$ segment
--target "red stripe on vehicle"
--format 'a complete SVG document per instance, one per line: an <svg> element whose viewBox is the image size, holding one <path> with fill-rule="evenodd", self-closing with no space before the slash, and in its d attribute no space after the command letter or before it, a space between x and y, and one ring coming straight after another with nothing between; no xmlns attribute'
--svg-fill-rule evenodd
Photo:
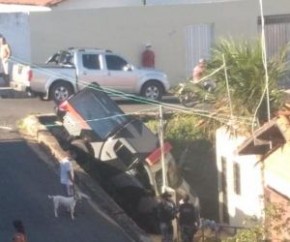
<svg viewBox="0 0 290 242"><path fill-rule="evenodd" d="M161 149L160 147L156 149L146 158L146 162L151 166L155 164L159 161L160 161L161 157ZM172 145L168 142L166 142L165 144L164 142L163 150L164 154L168 153L172 149Z"/></svg>

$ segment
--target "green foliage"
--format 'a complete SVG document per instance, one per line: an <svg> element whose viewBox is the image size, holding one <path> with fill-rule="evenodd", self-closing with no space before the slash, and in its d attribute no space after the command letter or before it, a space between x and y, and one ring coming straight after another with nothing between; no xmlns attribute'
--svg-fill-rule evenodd
<svg viewBox="0 0 290 242"><path fill-rule="evenodd" d="M217 110L221 109L221 112L230 113L230 104L231 102L233 114L237 116L252 117L258 108L257 117L260 122L266 121L267 117L267 109L266 88L265 72L260 41L251 41L247 40L243 41L236 41L232 39L221 39L212 49L212 57L208 64L208 72L210 73L223 65L225 60L225 66L228 78L229 90L227 89L225 74L224 70L217 72L213 78L216 82L218 86L216 93L216 99L217 101L215 106ZM288 45L275 56L269 59L267 65L269 79L268 80L270 107L271 114L275 113L281 106L283 99L283 95L278 86L280 80L282 80L289 72L287 58ZM228 96L228 90L230 95L230 99ZM227 109L223 109L226 105Z"/></svg>
<svg viewBox="0 0 290 242"><path fill-rule="evenodd" d="M196 127L198 120L195 116L191 115L177 115L172 118L168 120L164 123L164 139L170 141L173 146L173 155L178 158L181 154L184 149L195 141L199 139L204 139L204 134L201 129ZM158 133L159 125L159 121L155 121L151 120L146 124L153 132Z"/></svg>
<svg viewBox="0 0 290 242"><path fill-rule="evenodd" d="M238 230L236 236L229 238L223 240L223 242L258 242L263 241L263 231L262 226L258 225L256 225L248 229L242 229Z"/></svg>
<svg viewBox="0 0 290 242"><path fill-rule="evenodd" d="M284 215L287 215L287 208L280 203L272 203L268 202L264 210L265 220L258 220L254 218L251 218L245 221L245 226L249 229L240 229L234 237L227 238L222 242L248 242L271 241L271 235L270 231L275 232L278 236L283 236L284 232L289 234L290 230L290 218ZM288 241L287 239L283 240L279 237L279 241Z"/></svg>

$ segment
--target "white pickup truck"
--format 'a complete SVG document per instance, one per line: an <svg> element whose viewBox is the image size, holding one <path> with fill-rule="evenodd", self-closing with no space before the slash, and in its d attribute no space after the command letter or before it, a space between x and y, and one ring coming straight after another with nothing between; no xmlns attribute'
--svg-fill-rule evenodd
<svg viewBox="0 0 290 242"><path fill-rule="evenodd" d="M108 50L98 49L86 49L71 48L59 51L51 57L48 60L44 65L31 65L15 64L13 67L12 80L10 85L14 90L21 91L26 91L38 95L43 99L51 99L58 103L63 101L76 92L82 89L92 82L97 83L108 93L117 91L119 95L128 94L136 94L154 100L160 100L164 94L169 90L169 84L166 74L154 69L139 69L129 63L122 57Z"/></svg>

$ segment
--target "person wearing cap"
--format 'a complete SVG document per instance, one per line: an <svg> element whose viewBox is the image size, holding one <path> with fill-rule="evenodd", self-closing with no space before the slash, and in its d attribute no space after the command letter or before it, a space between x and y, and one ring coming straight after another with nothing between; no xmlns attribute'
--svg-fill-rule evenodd
<svg viewBox="0 0 290 242"><path fill-rule="evenodd" d="M206 61L204 59L200 59L198 62L198 63L193 69L192 77L193 81L193 83L198 83L201 79L203 75L206 68Z"/></svg>
<svg viewBox="0 0 290 242"><path fill-rule="evenodd" d="M167 192L165 192L161 194L160 199L161 199L157 207L157 215L159 222L160 230L162 238L162 242L172 242L173 240L173 226L172 222L176 217L176 206L174 202L173 202L171 198L171 194Z"/></svg>
<svg viewBox="0 0 290 242"><path fill-rule="evenodd" d="M155 53L152 51L151 46L152 48L151 44L146 44L145 47L145 49L142 54L142 67L149 68L155 68Z"/></svg>
<svg viewBox="0 0 290 242"><path fill-rule="evenodd" d="M178 212L179 213L178 220L181 236L181 241L184 242L192 242L194 236L198 229L199 225L199 218L198 213L194 206L194 205L189 202L189 196L190 195L186 194L183 197L182 202L179 207Z"/></svg>

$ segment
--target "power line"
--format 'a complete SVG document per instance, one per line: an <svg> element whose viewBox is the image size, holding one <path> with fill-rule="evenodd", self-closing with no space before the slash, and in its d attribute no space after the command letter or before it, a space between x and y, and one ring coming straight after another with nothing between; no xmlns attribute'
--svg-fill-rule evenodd
<svg viewBox="0 0 290 242"><path fill-rule="evenodd" d="M224 124L227 123L230 117L217 113L214 115L210 114L211 111L208 111L197 109L181 107L181 106L167 104L156 100L151 100L138 96L130 94L125 93L117 90L104 87L99 87L101 88L93 87L96 89L104 92L110 95L119 97L139 103L144 104L153 105L157 107L160 105L165 108L171 110L184 113L197 115L208 118L211 118ZM66 75L59 73L54 72L49 70L49 68L43 68L38 65L28 63L14 57L11 58L13 63L21 63L26 65L30 65L32 68L36 68L36 71L51 76L62 77L66 79L71 79L73 76ZM78 80L78 83L84 87L88 86L90 83L82 80ZM218 68L211 73L207 77L211 76L221 70L225 66L223 65ZM242 123L246 122L244 118L235 116L236 120L240 119ZM98 120L93 120L96 121Z"/></svg>

